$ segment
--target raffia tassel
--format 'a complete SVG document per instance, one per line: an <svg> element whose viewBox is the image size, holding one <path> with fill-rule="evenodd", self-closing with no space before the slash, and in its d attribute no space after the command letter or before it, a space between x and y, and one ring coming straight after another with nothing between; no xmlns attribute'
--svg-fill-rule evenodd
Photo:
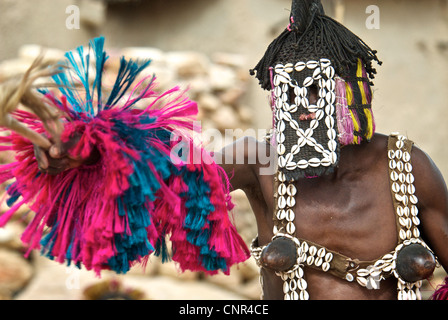
<svg viewBox="0 0 448 320"><path fill-rule="evenodd" d="M448 277L446 277L443 284L439 285L434 293L430 298L430 300L448 300Z"/></svg>
<svg viewBox="0 0 448 320"><path fill-rule="evenodd" d="M352 143L354 139L353 135L354 133L354 124L348 108L347 101L347 97L346 84L344 80L340 77L336 77L336 108L337 120L339 135L339 142L343 145L348 145Z"/></svg>
<svg viewBox="0 0 448 320"><path fill-rule="evenodd" d="M53 75L54 86L61 92L54 92L45 87L40 88L40 102L57 111L64 130L58 134L62 142L67 142L76 134L79 138L76 145L68 151L68 155L85 158L95 150L99 153L97 163L83 165L53 175L41 172L35 159L33 141L16 132L0 136L0 151L14 151L14 162L0 165L0 184L15 179L8 188L6 200L11 209L0 216L0 226L5 224L22 204L26 204L35 214L20 238L27 246L27 255L35 249L56 262L82 266L100 276L102 270L111 270L120 274L127 273L134 264L146 264L153 251L167 261L171 259L179 264L181 270L201 271L212 274L220 270L227 272L232 264L245 261L249 256L243 240L236 232L228 217L227 189L218 165L211 160L188 163L173 160L172 148L174 132L184 133L188 144L195 145L192 136L198 105L177 87L162 93L158 93L153 75L149 84L142 80L135 84L137 77L150 62L122 59L112 92L105 98L102 90L104 63L107 58L104 48L104 37L91 40L87 53L82 46L66 54L67 59L58 65L62 72ZM7 104L3 110L13 110L12 116L37 135L45 134L53 139L53 134L45 124L54 118L39 115L40 108L34 114L23 110L15 110L12 104ZM221 239L216 239L216 233L231 247L216 250ZM94 80L89 75L87 65L96 65ZM134 107L139 101L148 103L143 109ZM18 99L21 103L21 89L16 91ZM10 101L0 96L0 104ZM167 246L169 240L173 248ZM202 147L196 146L202 152Z"/></svg>

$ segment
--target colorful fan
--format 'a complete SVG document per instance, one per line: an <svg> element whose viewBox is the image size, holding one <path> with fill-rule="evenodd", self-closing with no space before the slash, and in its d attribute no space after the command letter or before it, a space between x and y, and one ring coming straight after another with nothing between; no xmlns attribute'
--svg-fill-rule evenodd
<svg viewBox="0 0 448 320"><path fill-rule="evenodd" d="M125 274L135 263L146 264L150 254L161 255L164 261L171 259L177 262L181 270L201 271L212 274L222 271L228 275L230 266L245 261L249 256L249 251L228 214L233 207L228 192L225 173L202 147L193 144L191 136L194 118L197 113L197 104L186 97L185 93L177 87L161 94L156 92L155 77L135 81L150 62L122 59L115 82L111 87L110 93L106 93L103 76L106 57L103 37L91 41L87 51L82 47L66 54L67 61L60 65L58 72L52 72L52 78L60 92L56 93L48 88L39 90L46 105L58 109L63 129L59 137L64 143L76 134L80 141L69 153L74 157L88 158L95 149L100 155L99 160L93 164L71 169L56 175L41 173L34 154L34 146L30 139L14 132L7 136L0 137L1 150L14 150L16 161L0 166L0 182L14 181L7 188L9 210L0 217L0 226L4 226L19 208L26 203L35 215L22 235L22 240L29 248L27 254L36 249L55 261L82 266L99 274L105 269ZM23 110L16 110L11 113L14 119L26 124L28 128L53 140L57 139L46 128L45 121L34 114ZM199 164L191 161L195 152L201 152ZM183 142L181 152L173 153L172 148Z"/></svg>

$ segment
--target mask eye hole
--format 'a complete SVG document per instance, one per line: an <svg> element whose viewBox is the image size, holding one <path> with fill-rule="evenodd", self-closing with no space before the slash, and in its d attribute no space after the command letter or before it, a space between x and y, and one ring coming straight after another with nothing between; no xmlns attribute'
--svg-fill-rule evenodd
<svg viewBox="0 0 448 320"><path fill-rule="evenodd" d="M319 89L317 85L314 84L308 88L308 95L309 103L313 105L316 105L318 99L318 95Z"/></svg>

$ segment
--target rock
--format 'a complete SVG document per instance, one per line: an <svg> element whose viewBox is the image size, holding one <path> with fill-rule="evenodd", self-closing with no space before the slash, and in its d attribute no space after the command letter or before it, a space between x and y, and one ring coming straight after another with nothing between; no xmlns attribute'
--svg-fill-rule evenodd
<svg viewBox="0 0 448 320"><path fill-rule="evenodd" d="M220 94L219 95L220 100L225 104L227 104L233 106L237 106L240 98L243 96L246 91L244 87L245 86L234 86Z"/></svg>
<svg viewBox="0 0 448 320"><path fill-rule="evenodd" d="M7 299L12 299L15 294L24 289L30 280L33 274L33 268L29 262L18 252L7 249L0 249L0 296Z"/></svg>
<svg viewBox="0 0 448 320"><path fill-rule="evenodd" d="M205 94L201 94L197 101L199 109L203 109L207 111L214 111L218 110L221 105L221 101L220 100L217 96L210 93L203 93Z"/></svg>
<svg viewBox="0 0 448 320"><path fill-rule="evenodd" d="M171 87L177 86L184 90L186 90L189 97L194 100L197 101L202 94L211 92L211 87L210 82L207 76L197 76L190 79L185 79L175 78L173 82L170 86Z"/></svg>
<svg viewBox="0 0 448 320"><path fill-rule="evenodd" d="M229 67L224 66L220 65L212 65L210 69L210 81L212 89L217 91L221 91L226 90L233 87L237 85L238 81L237 77L234 71Z"/></svg>
<svg viewBox="0 0 448 320"><path fill-rule="evenodd" d="M231 290L235 290L235 287L239 285L242 281L242 276L240 272L238 272L238 266L232 266L229 275L224 275L226 274L221 273L214 275L210 275L205 277L206 281L220 286Z"/></svg>
<svg viewBox="0 0 448 320"><path fill-rule="evenodd" d="M161 91L169 89L174 86L173 84L176 79L176 75L173 69L167 68L160 65L154 65L150 64L148 68L142 71L142 72L136 80L135 84L144 78L147 78L146 83L149 83L154 75L156 77L155 82L157 85L156 89ZM143 88L143 83L142 86Z"/></svg>
<svg viewBox="0 0 448 320"><path fill-rule="evenodd" d="M159 275L164 276L168 276L179 280L190 281L197 280L199 277L199 273L195 272L188 271L182 272L179 270L175 262L168 262L159 266L158 276Z"/></svg>
<svg viewBox="0 0 448 320"><path fill-rule="evenodd" d="M253 299L256 300L260 298L261 292L261 287L259 279L259 270L254 260L250 259L245 262L238 265L232 267L229 276L221 273L217 275L211 276L207 276L205 279L206 281L211 283L222 287L242 295L249 299Z"/></svg>
<svg viewBox="0 0 448 320"><path fill-rule="evenodd" d="M166 69L166 60L165 53L161 50L157 48L145 47L126 47L121 50L121 55L128 59L135 59L145 60L147 59L152 60L150 66L165 67Z"/></svg>
<svg viewBox="0 0 448 320"><path fill-rule="evenodd" d="M246 106L238 106L237 109L238 115L241 121L245 123L253 123L254 119L254 115L252 109Z"/></svg>
<svg viewBox="0 0 448 320"><path fill-rule="evenodd" d="M222 130L228 129L232 129L237 127L239 122L236 113L230 106L225 105L221 107L211 116L211 120L215 123L217 129Z"/></svg>
<svg viewBox="0 0 448 320"><path fill-rule="evenodd" d="M260 269L256 263L255 259L251 257L243 263L241 263L238 267L237 271L241 274L242 280L245 282L250 281L253 279L258 279L259 275Z"/></svg>
<svg viewBox="0 0 448 320"><path fill-rule="evenodd" d="M141 291L147 299L158 300L243 300L247 299L245 296L207 282L198 280L188 281L168 276L155 275L151 276L131 274L123 275L118 275L108 272L102 272L101 278L97 277L91 272L61 265L40 256L37 256L38 266L36 275L27 288L16 297L16 300L78 300L83 299L84 290L95 284L100 283L109 279L115 279L121 283L126 288L130 288Z"/></svg>
<svg viewBox="0 0 448 320"><path fill-rule="evenodd" d="M210 67L210 61L206 55L197 52L182 51L178 52L170 52L166 53L166 59L167 67L175 69L180 78L189 78L200 75L206 75Z"/></svg>
<svg viewBox="0 0 448 320"><path fill-rule="evenodd" d="M186 281L164 276L158 276L150 278L138 277L126 277L125 285L138 288L146 293L146 296L153 300L247 300L246 297L233 291L205 281Z"/></svg>
<svg viewBox="0 0 448 320"><path fill-rule="evenodd" d="M22 242L20 238L25 228L21 221L10 221L6 226L0 229L0 247L18 251L22 250L24 247Z"/></svg>
<svg viewBox="0 0 448 320"><path fill-rule="evenodd" d="M90 285L83 289L83 294L82 299L85 300L146 300L148 299L145 294L142 290L136 288L123 285L123 282L117 279L111 278Z"/></svg>
<svg viewBox="0 0 448 320"><path fill-rule="evenodd" d="M0 63L0 82L1 82L11 77L13 77L22 74L28 70L31 65L31 61L30 61L23 59L10 59L4 61Z"/></svg>
<svg viewBox="0 0 448 320"><path fill-rule="evenodd" d="M239 54L228 53L222 52L217 52L211 55L213 63L229 66L233 68L244 68L246 62L244 56Z"/></svg>
<svg viewBox="0 0 448 320"><path fill-rule="evenodd" d="M245 296L249 299L254 300L260 300L262 293L262 289L259 277L253 279L246 283L240 284L237 290L239 293Z"/></svg>
<svg viewBox="0 0 448 320"><path fill-rule="evenodd" d="M48 63L56 63L60 61L65 59L64 55L64 51L58 49L52 48L45 48L40 45L34 44L28 44L20 47L18 53L18 57L27 61L32 62L42 53L44 54L44 61Z"/></svg>

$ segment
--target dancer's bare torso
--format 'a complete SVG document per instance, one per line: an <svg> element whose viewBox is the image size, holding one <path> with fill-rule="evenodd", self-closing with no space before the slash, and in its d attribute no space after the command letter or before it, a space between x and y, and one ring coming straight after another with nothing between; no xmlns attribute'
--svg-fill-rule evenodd
<svg viewBox="0 0 448 320"><path fill-rule="evenodd" d="M296 212L296 224L298 236L355 259L366 260L373 260L393 250L397 244L397 234L394 210L390 192L387 151L387 136L377 134L370 143L359 146L349 146L342 148L339 165L333 174L322 177L297 181ZM439 257L439 261L446 270L448 263L448 201L446 186L440 173L428 157L419 148L414 148L412 152L416 192L420 202L421 234ZM242 189L246 194L256 217L260 247L269 243L273 235L274 194L273 185L273 174L259 174L267 165L261 165L258 160L256 164L240 164L222 163L223 167L232 178L231 182L234 189ZM305 272L308 284L308 290L311 299L396 299L396 280L392 278L381 282L379 290L369 290L356 284L341 280L329 274L307 268ZM275 273L262 269L264 299L283 299L282 281ZM223 155L232 148L234 153L245 152L246 160L253 156L254 149L247 145L253 143L264 149L266 142L256 141L251 138L245 138L223 149Z"/></svg>

